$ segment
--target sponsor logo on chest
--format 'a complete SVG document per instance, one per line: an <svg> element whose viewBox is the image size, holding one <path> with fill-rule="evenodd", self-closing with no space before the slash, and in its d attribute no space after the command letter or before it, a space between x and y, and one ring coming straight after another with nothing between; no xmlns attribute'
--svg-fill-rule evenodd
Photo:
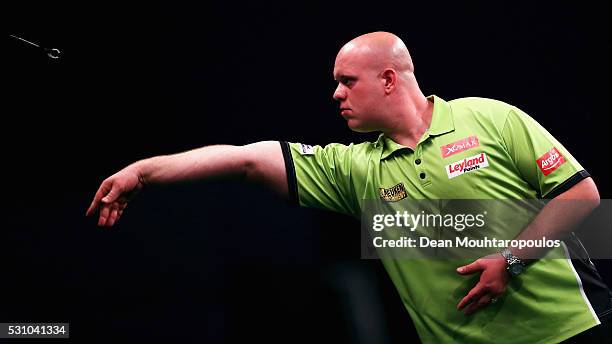
<svg viewBox="0 0 612 344"><path fill-rule="evenodd" d="M440 147L442 156L444 158L448 157L455 154L462 152L468 149L474 148L479 146L479 142L477 136L474 135L446 145Z"/></svg>
<svg viewBox="0 0 612 344"><path fill-rule="evenodd" d="M554 146L552 149L539 158L538 157L537 162L538 166L544 175L545 177L551 173L561 165L566 162L563 156Z"/></svg>
<svg viewBox="0 0 612 344"><path fill-rule="evenodd" d="M449 179L451 179L466 173L472 172L489 166L486 154L484 152L479 154L465 158L462 160L454 162L450 164L445 167Z"/></svg>
<svg viewBox="0 0 612 344"><path fill-rule="evenodd" d="M381 199L385 201L398 201L407 197L407 194L405 189L403 183L400 183L388 189L386 188L379 188L379 194Z"/></svg>

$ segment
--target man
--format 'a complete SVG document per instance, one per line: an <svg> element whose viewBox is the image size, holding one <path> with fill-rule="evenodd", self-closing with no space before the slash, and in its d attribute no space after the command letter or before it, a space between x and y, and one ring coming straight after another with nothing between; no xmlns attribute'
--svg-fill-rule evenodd
<svg viewBox="0 0 612 344"><path fill-rule="evenodd" d="M211 178L222 175L263 183L300 205L323 208L359 217L364 199L375 199L392 202L403 199L532 199L543 198L552 199L527 226L514 236L516 240L561 239L571 231L572 226L599 205L599 194L591 177L559 142L527 115L515 107L490 99L466 98L447 102L435 96L425 97L418 87L411 58L405 44L395 34L375 32L357 37L343 46L336 58L333 75L338 84L333 96L340 104L340 112L352 130L360 132L382 131L377 141L351 145L330 144L324 147L282 142L259 142L244 146L209 146L178 154L141 160L121 170L102 183L87 211L88 216L99 208L98 226L114 226L135 193L147 184ZM601 323L600 318L612 312L611 295L591 265L576 269L570 259L540 259L526 264L527 258L548 256L545 249L509 247L503 251L461 266L452 261L437 260L421 261L383 259L384 264L413 320L423 342L451 342L487 343L499 340L508 343L554 343L571 337ZM481 276L475 284L466 285L467 276L478 272ZM566 199L583 200L578 207ZM555 250L565 255L567 247L563 246ZM582 285L587 281L594 281L588 287ZM466 167L472 160L479 163Z"/></svg>

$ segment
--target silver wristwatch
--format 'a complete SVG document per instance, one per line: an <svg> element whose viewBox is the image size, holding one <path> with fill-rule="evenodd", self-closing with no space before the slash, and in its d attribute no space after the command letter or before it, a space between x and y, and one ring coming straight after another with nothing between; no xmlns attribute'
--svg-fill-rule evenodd
<svg viewBox="0 0 612 344"><path fill-rule="evenodd" d="M525 263L521 259L511 253L510 249L507 248L501 251L501 255L506 259L507 266L506 268L509 274L513 277L518 275L522 273L525 268Z"/></svg>

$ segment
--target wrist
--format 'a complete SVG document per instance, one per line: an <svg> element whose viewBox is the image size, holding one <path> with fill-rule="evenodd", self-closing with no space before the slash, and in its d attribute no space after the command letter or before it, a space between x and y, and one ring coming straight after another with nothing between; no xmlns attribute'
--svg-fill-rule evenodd
<svg viewBox="0 0 612 344"><path fill-rule="evenodd" d="M151 173L149 172L150 168L146 168L150 165L149 159L144 159L146 160L141 160L134 163L127 168L130 172L136 176L140 184L144 186L151 183Z"/></svg>
<svg viewBox="0 0 612 344"><path fill-rule="evenodd" d="M509 274L513 277L517 276L523 272L527 264L522 259L515 255L509 248L504 248L500 253L502 257L506 260L506 269Z"/></svg>

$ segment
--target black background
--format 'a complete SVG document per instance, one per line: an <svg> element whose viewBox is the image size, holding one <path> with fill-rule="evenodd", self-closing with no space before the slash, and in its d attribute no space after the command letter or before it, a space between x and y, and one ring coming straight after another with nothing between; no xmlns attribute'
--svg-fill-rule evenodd
<svg viewBox="0 0 612 344"><path fill-rule="evenodd" d="M309 209L291 208L266 189L228 181L159 187L144 190L114 229L100 229L84 213L101 180L134 160L217 143L238 145L263 140L285 140L314 144L359 142L373 137L350 132L331 97L336 84L331 76L336 52L349 39L370 31L385 30L398 34L410 48L422 92L450 99L468 96L495 98L516 105L533 116L567 147L593 176L603 198L610 198L608 116L609 66L610 16L599 4L583 2L567 5L535 3L460 1L451 3L429 2L248 3L220 2L24 1L4 7L5 38L4 49L2 131L2 295L0 322L70 322L72 342L163 339L173 342L241 342L248 339L281 342L317 341L398 343L417 338L410 319L379 261L360 261L358 223L343 216ZM8 37L11 33L63 52L62 58L53 62L38 50ZM610 261L600 261L600 270L610 285L612 274Z"/></svg>

